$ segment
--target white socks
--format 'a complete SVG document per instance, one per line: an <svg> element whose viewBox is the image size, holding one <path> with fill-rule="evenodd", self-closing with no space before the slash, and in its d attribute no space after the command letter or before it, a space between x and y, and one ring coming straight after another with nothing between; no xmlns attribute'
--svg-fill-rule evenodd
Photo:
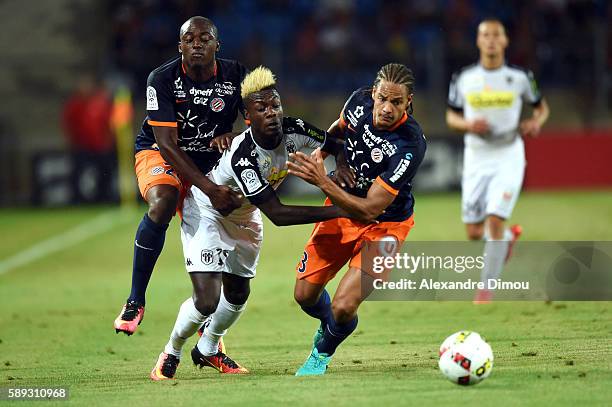
<svg viewBox="0 0 612 407"><path fill-rule="evenodd" d="M218 351L219 340L238 319L246 307L246 304L236 305L229 303L225 297L222 289L218 306L214 314L212 314L210 324L205 328L204 333L198 342L197 345L198 350L204 355L208 356L216 354Z"/></svg>
<svg viewBox="0 0 612 407"><path fill-rule="evenodd" d="M484 251L485 256L484 261L484 266L481 275L481 281L485 283L485 287L488 279L495 279L499 278L502 272L505 260L509 247L509 243L513 236L510 230L506 228L504 232L504 236L502 240L494 240L487 237L486 239Z"/></svg>
<svg viewBox="0 0 612 407"><path fill-rule="evenodd" d="M180 358L182 348L188 338L192 336L200 327L207 317L203 315L196 309L192 298L190 296L181 306L169 341L165 347L164 352L168 353Z"/></svg>

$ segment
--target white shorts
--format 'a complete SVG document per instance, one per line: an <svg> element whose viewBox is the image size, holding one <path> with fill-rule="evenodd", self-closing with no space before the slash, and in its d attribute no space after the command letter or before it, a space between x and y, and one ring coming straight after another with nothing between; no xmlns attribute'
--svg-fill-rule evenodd
<svg viewBox="0 0 612 407"><path fill-rule="evenodd" d="M464 155L464 165L462 179L462 219L464 223L481 223L488 215L495 215L507 220L511 215L520 193L523 181L526 162L525 163L524 147L522 139L518 138L512 144L493 148L472 148L466 147Z"/></svg>
<svg viewBox="0 0 612 407"><path fill-rule="evenodd" d="M205 207L199 206L190 191L184 201L183 210L183 219L181 225L181 236L187 272L223 272L246 278L251 278L255 277L263 235L263 226L260 211L256 210L246 217L239 219L228 217L223 217Z"/></svg>

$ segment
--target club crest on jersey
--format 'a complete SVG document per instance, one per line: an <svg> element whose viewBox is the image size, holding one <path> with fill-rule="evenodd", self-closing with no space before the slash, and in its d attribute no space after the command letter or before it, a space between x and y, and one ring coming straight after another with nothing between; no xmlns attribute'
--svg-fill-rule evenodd
<svg viewBox="0 0 612 407"><path fill-rule="evenodd" d="M165 170L164 167L160 166L155 166L157 167L152 168L150 172L152 176L153 175L158 175L164 173Z"/></svg>
<svg viewBox="0 0 612 407"><path fill-rule="evenodd" d="M297 150L297 148L293 140L287 138L285 142L286 146L286 149L288 153L295 153Z"/></svg>
<svg viewBox="0 0 612 407"><path fill-rule="evenodd" d="M244 183L246 188L249 193L253 193L254 192L261 188L262 184L257 175L254 169L247 169L242 171L240 175L241 179Z"/></svg>
<svg viewBox="0 0 612 407"><path fill-rule="evenodd" d="M201 251L201 262L205 265L210 265L213 263L214 259L214 255L212 250L208 250L206 249Z"/></svg>
<svg viewBox="0 0 612 407"><path fill-rule="evenodd" d="M156 91L154 87L150 86L148 86L146 92L146 100L147 98L146 109L149 110L159 110L159 106L156 94Z"/></svg>
<svg viewBox="0 0 612 407"><path fill-rule="evenodd" d="M383 155L382 151L379 148L375 148L371 150L371 156L372 160L376 163L380 163L383 159Z"/></svg>
<svg viewBox="0 0 612 407"><path fill-rule="evenodd" d="M211 100L210 106L212 111L214 112L218 112L222 110L225 106L225 102L220 98L215 98Z"/></svg>

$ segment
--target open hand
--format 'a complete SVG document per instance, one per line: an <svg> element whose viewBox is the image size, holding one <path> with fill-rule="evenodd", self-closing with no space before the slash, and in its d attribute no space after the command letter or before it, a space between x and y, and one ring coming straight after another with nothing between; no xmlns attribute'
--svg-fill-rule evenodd
<svg viewBox="0 0 612 407"><path fill-rule="evenodd" d="M289 156L292 161L287 161L288 173L299 177L307 182L316 186L320 186L327 178L327 171L325 168L320 148L313 151L311 157L299 151L295 153L289 154Z"/></svg>

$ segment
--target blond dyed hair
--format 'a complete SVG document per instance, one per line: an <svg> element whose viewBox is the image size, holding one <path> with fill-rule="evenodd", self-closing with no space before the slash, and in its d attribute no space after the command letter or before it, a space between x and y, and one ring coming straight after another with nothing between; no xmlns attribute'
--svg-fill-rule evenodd
<svg viewBox="0 0 612 407"><path fill-rule="evenodd" d="M241 84L241 96L243 100L252 94L267 88L273 87L276 83L276 79L271 70L262 66L261 65L246 75Z"/></svg>

